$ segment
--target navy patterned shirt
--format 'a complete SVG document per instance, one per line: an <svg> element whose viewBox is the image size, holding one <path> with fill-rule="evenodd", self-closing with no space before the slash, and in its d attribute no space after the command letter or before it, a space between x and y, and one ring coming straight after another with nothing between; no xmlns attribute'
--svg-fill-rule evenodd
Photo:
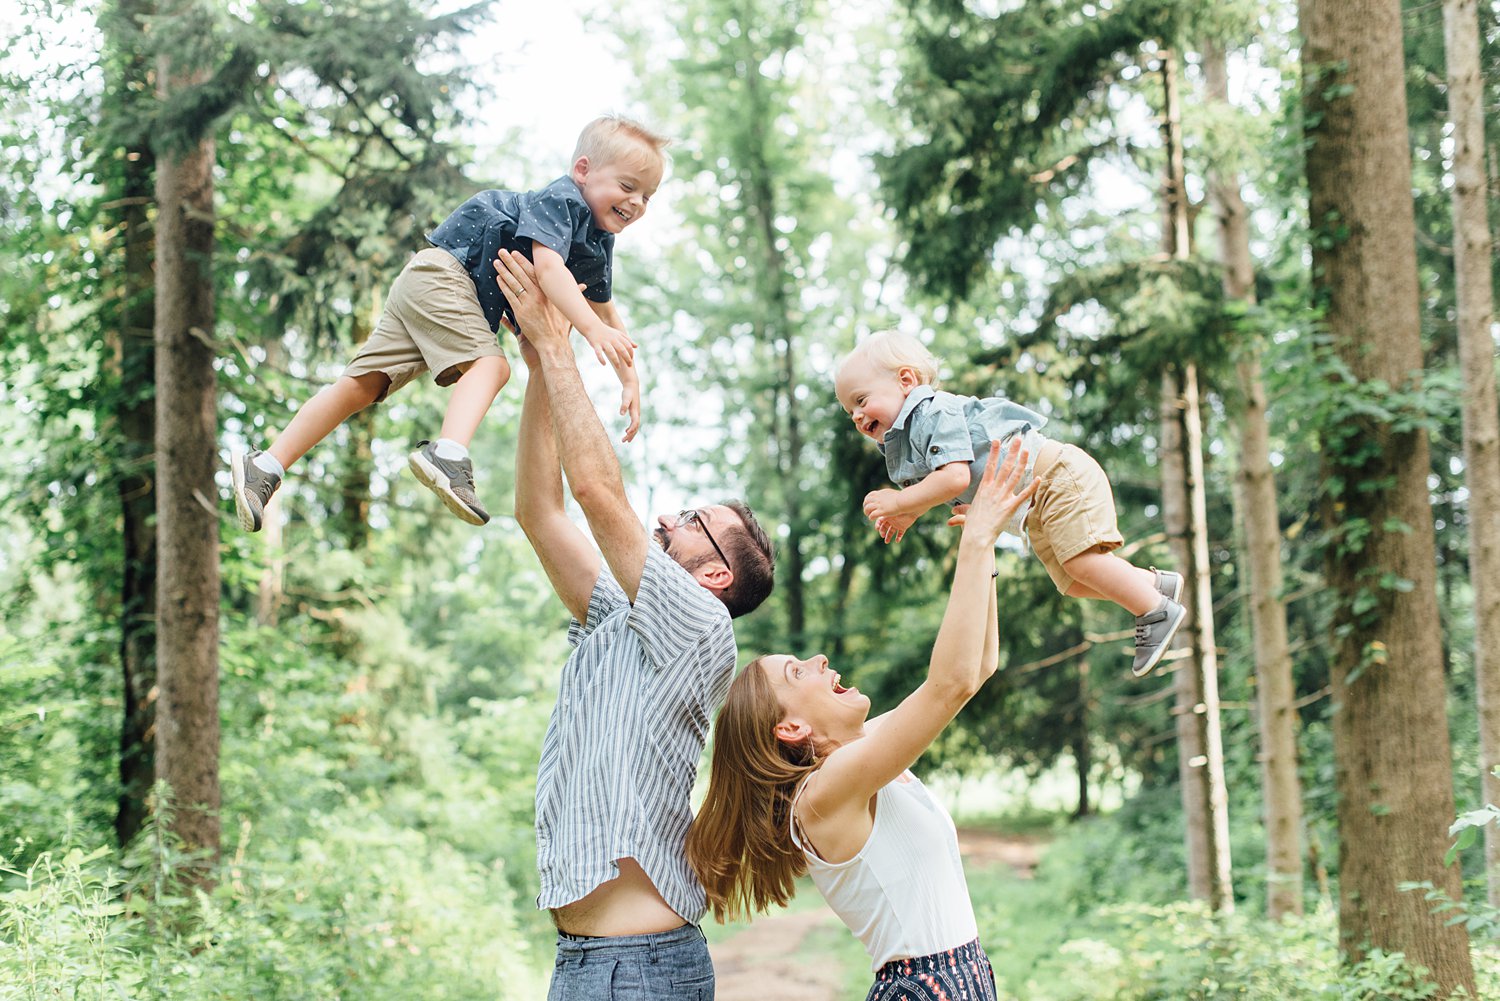
<svg viewBox="0 0 1500 1001"><path fill-rule="evenodd" d="M601 883L619 876L616 859L634 858L669 906L688 922L698 923L707 907L705 893L686 860L685 839L692 816L690 797L713 713L723 704L735 669L737 652L730 616L722 602L654 544L649 547L634 605L606 568L598 576L583 623L573 620L568 636L575 649L563 669L538 768L535 809L540 908L557 908L581 899Z"/></svg>
<svg viewBox="0 0 1500 1001"><path fill-rule="evenodd" d="M500 291L493 263L501 249L516 250L530 259L534 240L562 256L577 283L585 284L584 297L595 302L610 302L614 235L595 227L592 214L575 182L566 174L540 189L523 193L486 189L470 198L426 237L430 244L449 251L467 270L474 283L478 300L491 329L498 331L502 315L515 324L514 316Z"/></svg>

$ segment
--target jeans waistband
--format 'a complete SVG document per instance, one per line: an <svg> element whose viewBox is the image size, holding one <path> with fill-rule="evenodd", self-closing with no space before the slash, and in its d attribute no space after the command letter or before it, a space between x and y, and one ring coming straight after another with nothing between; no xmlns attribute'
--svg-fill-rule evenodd
<svg viewBox="0 0 1500 1001"><path fill-rule="evenodd" d="M887 980L916 973L929 973L964 963L976 962L985 955L977 938L967 943L951 949L928 955L892 960L881 967L876 975L876 980Z"/></svg>
<svg viewBox="0 0 1500 1001"><path fill-rule="evenodd" d="M648 934L621 936L580 936L558 931L557 936L557 948L559 957L568 956L604 956L655 949L664 949L686 943L707 941L698 925L688 923L668 931Z"/></svg>

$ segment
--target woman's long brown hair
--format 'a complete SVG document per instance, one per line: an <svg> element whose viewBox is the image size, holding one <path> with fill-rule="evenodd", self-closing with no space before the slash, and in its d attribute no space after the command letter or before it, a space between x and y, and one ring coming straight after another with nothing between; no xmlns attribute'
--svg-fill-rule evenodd
<svg viewBox="0 0 1500 1001"><path fill-rule="evenodd" d="M704 887L715 917L720 923L788 904L794 892L795 880L807 870L806 859L791 841L788 827L791 805L797 784L818 766L809 745L785 745L773 732L784 715L759 658L747 666L733 682L717 719L706 799L687 833L686 856Z"/></svg>

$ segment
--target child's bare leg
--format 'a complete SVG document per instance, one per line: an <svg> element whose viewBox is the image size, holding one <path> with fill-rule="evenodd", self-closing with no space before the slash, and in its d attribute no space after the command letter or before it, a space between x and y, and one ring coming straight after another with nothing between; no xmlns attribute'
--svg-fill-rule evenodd
<svg viewBox="0 0 1500 1001"><path fill-rule="evenodd" d="M1136 567L1113 553L1090 551L1074 557L1063 564L1063 568L1075 581L1066 594L1071 597L1092 598L1113 601L1137 617L1154 611L1163 598L1157 589L1155 575L1152 571Z"/></svg>
<svg viewBox="0 0 1500 1001"><path fill-rule="evenodd" d="M386 389L390 381L384 373L373 372L355 376L343 376L303 404L288 425L266 451L286 469L290 467L349 417L374 403Z"/></svg>
<svg viewBox="0 0 1500 1001"><path fill-rule="evenodd" d="M477 358L454 384L439 437L458 443L467 448L481 421L510 376L510 366L502 355Z"/></svg>
<svg viewBox="0 0 1500 1001"><path fill-rule="evenodd" d="M409 464L418 480L438 494L448 508L461 519L473 525L485 525L491 517L475 493L473 465L468 452L468 447L479 424L510 375L509 363L501 355L477 358L454 384L439 439L425 443L409 457Z"/></svg>

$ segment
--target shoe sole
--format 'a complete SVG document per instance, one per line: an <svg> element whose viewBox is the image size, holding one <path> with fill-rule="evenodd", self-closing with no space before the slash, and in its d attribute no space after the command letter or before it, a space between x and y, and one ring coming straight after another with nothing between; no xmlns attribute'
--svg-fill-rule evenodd
<svg viewBox="0 0 1500 1001"><path fill-rule="evenodd" d="M234 449L231 458L231 471L233 483L233 491L239 523L245 531L253 533L261 529L261 520L249 505L246 499L244 468L246 460L246 454L240 450Z"/></svg>
<svg viewBox="0 0 1500 1001"><path fill-rule="evenodd" d="M418 480L438 495L448 509L459 518L469 524L479 526L485 525L489 519L480 517L453 493L446 476L434 465L424 458L421 452L413 452L409 458L409 466Z"/></svg>
<svg viewBox="0 0 1500 1001"><path fill-rule="evenodd" d="M1158 646L1155 655L1146 663L1138 668L1132 665L1132 673L1134 677L1140 678L1150 674L1161 661L1169 650L1170 645L1186 616L1186 607L1177 604L1177 614L1171 623L1167 633Z"/></svg>

